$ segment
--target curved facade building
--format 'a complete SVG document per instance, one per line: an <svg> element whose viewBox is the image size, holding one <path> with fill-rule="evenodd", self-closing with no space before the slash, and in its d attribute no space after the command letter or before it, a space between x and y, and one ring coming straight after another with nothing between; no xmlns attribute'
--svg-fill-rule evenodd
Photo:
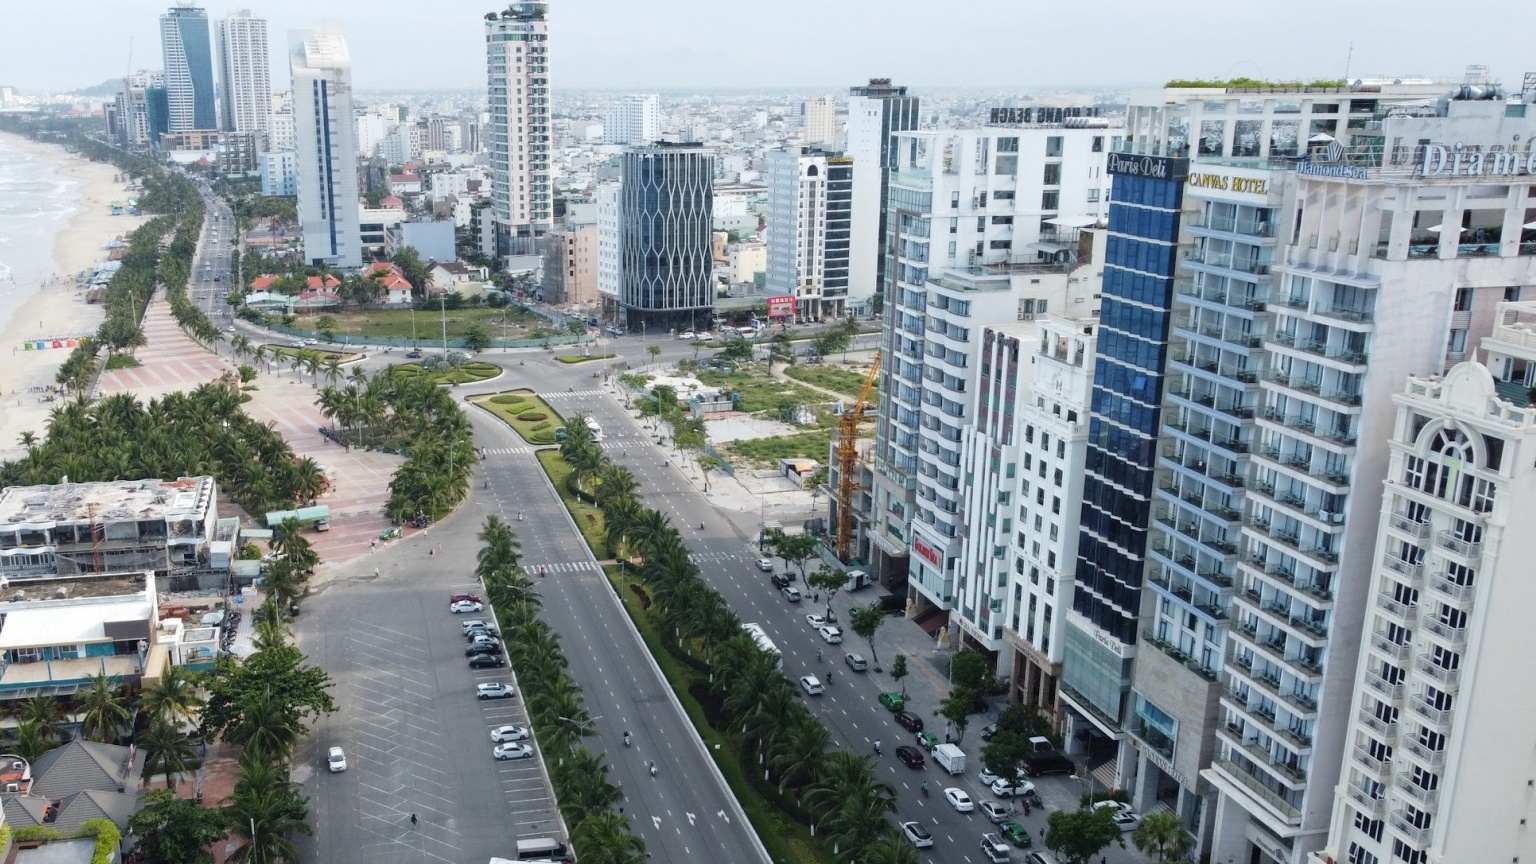
<svg viewBox="0 0 1536 864"><path fill-rule="evenodd" d="M204 9L190 6L176 6L160 17L165 83L169 108L168 129L172 132L195 130L214 130L218 128L215 106L213 55L208 16Z"/></svg>
<svg viewBox="0 0 1536 864"><path fill-rule="evenodd" d="M624 153L619 220L620 303L628 328L659 333L710 325L715 289L711 246L714 156L700 144L660 144L630 148Z"/></svg>

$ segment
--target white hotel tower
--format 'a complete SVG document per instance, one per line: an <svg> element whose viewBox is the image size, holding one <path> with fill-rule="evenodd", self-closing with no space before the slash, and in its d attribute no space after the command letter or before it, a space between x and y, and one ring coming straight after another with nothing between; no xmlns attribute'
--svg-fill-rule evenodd
<svg viewBox="0 0 1536 864"><path fill-rule="evenodd" d="M551 228L553 221L549 77L548 4L542 0L511 3L504 11L485 15L489 120L484 129L492 173L492 201L498 254L525 255L535 253L535 240Z"/></svg>
<svg viewBox="0 0 1536 864"><path fill-rule="evenodd" d="M306 263L341 268L361 267L362 251L359 223L360 210L349 52L341 33L306 31L289 31L289 57L294 96L294 121L297 163L297 209L302 232L303 258Z"/></svg>
<svg viewBox="0 0 1536 864"><path fill-rule="evenodd" d="M1536 550L1531 514L1536 512L1536 408L1529 407L1529 372L1536 362L1536 303L1501 303L1492 337L1483 341L1488 365L1467 360L1440 378L1412 379L1398 396L1369 586L1365 636L1369 641L1356 670L1346 743L1345 769L1335 797L1329 843L1311 862L1448 864L1530 860L1536 849L1531 787L1536 781L1536 691L1530 676L1531 657L1536 657L1536 630L1528 620L1536 602L1536 583L1530 569Z"/></svg>

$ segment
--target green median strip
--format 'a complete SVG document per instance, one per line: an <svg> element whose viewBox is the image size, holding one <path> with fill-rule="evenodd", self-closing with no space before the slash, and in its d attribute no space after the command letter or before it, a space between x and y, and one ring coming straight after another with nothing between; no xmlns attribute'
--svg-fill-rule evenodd
<svg viewBox="0 0 1536 864"><path fill-rule="evenodd" d="M476 397L470 400L474 404L489 411L508 425L528 443L537 446L555 444L555 429L564 424L564 418L530 389L516 390Z"/></svg>

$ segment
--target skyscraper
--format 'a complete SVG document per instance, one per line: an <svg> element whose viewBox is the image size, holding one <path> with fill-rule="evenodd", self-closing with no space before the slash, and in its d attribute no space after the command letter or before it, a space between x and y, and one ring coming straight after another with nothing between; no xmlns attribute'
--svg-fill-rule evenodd
<svg viewBox="0 0 1536 864"><path fill-rule="evenodd" d="M605 142L611 144L648 144L659 140L661 133L661 122L659 96L655 94L632 94L624 97L610 110L603 128Z"/></svg>
<svg viewBox="0 0 1536 864"><path fill-rule="evenodd" d="M169 106L168 131L213 130L219 128L215 107L215 89L212 46L206 10L187 4L174 7L160 17L165 82Z"/></svg>
<svg viewBox="0 0 1536 864"><path fill-rule="evenodd" d="M870 79L868 86L851 87L848 108L848 128L846 154L854 158L850 241L849 304L855 307L864 307L877 292L884 290L886 280L885 263L882 247L886 239L886 201L893 132L916 130L918 123L919 99L906 95L908 88L892 86L889 79Z"/></svg>
<svg viewBox="0 0 1536 864"><path fill-rule="evenodd" d="M619 220L620 302L628 328L660 333L670 329L681 330L711 324L715 286L711 243L714 165L714 154L697 144L660 143L627 148L623 157Z"/></svg>
<svg viewBox="0 0 1536 864"><path fill-rule="evenodd" d="M265 149L272 104L267 21L248 10L238 10L217 23L217 36L220 76L219 88L222 129L227 132L252 133L257 136L259 146Z"/></svg>
<svg viewBox="0 0 1536 864"><path fill-rule="evenodd" d="M298 212L302 233L304 261L312 264L340 267L361 267L362 253L359 231L359 194L349 53L344 39L339 33L311 31L289 31L289 58L293 81L295 146L298 163Z"/></svg>
<svg viewBox="0 0 1536 864"><path fill-rule="evenodd" d="M547 3L542 0L512 3L505 11L486 15L486 30L489 121L485 129L492 174L492 199L499 254L533 254L536 238L548 231L554 221L550 157L551 142Z"/></svg>
<svg viewBox="0 0 1536 864"><path fill-rule="evenodd" d="M769 187L767 289L771 295L796 295L796 313L804 320L819 320L843 315L847 296L853 160L841 154L817 150L802 152L794 148L770 152L766 158Z"/></svg>

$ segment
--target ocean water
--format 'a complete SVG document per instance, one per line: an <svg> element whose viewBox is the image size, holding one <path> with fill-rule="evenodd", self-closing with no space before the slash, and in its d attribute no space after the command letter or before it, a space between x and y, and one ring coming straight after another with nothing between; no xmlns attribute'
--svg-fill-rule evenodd
<svg viewBox="0 0 1536 864"><path fill-rule="evenodd" d="M0 329L4 328L18 309L49 279L68 274L60 274L52 255L55 236L67 226L70 219L79 209L83 182L60 173L63 162L19 150L8 136L0 136Z"/></svg>

